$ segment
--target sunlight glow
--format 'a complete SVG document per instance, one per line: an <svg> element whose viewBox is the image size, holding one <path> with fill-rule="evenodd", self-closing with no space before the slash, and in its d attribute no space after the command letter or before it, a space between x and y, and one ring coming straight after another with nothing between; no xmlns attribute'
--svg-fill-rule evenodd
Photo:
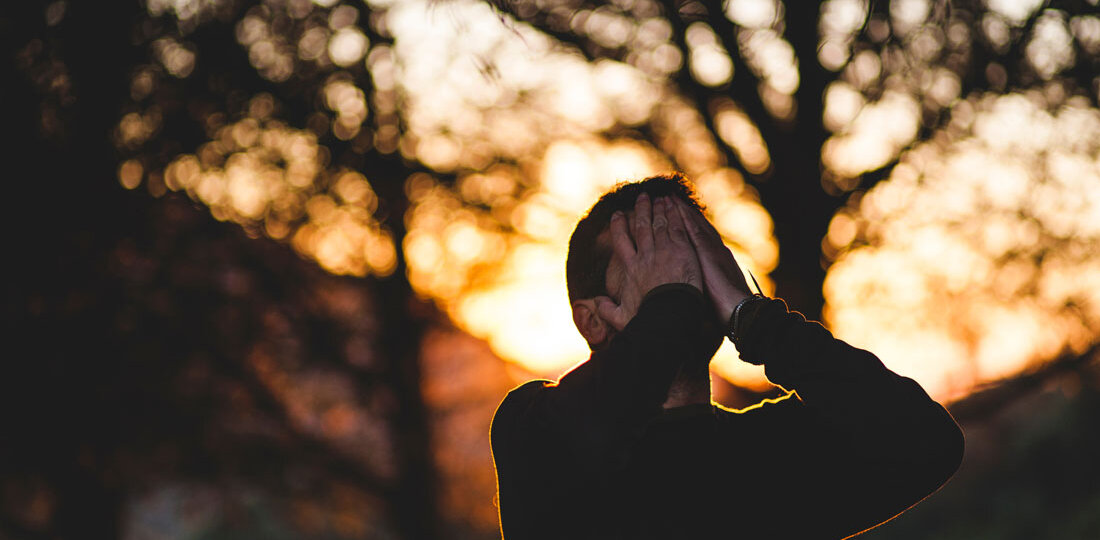
<svg viewBox="0 0 1100 540"><path fill-rule="evenodd" d="M827 0L821 4L821 18L819 24L821 38L818 50L818 60L825 69L834 70L840 70L848 60L851 53L851 43L855 34L863 25L866 18L866 6L864 2L857 0ZM899 2L893 2L891 6L895 5Z"/></svg>
<svg viewBox="0 0 1100 540"><path fill-rule="evenodd" d="M827 141L822 151L824 164L834 172L845 177L850 177L882 166L890 162L899 151L912 143L918 133L920 118L920 106L909 94L887 91L879 101L860 106L856 97L845 91L845 86L834 85L827 95L825 118L830 125L837 125L847 118L851 118L846 127Z"/></svg>
<svg viewBox="0 0 1100 540"><path fill-rule="evenodd" d="M521 23L502 18L484 2L457 0L438 5L418 0L397 3L386 12L387 28L394 36L394 84L404 96L409 138L416 140L412 157L423 159L434 169L447 170L463 166L478 170L486 165L490 151L500 157L527 160L539 154L555 140L601 131L615 123L634 125L647 120L662 94L660 87L637 66L608 60L591 63L576 55L553 48L548 37ZM668 41L661 28L640 26L637 32L648 55ZM586 15L599 21L612 15L601 12ZM622 26L612 34L636 31Z"/></svg>
<svg viewBox="0 0 1100 540"><path fill-rule="evenodd" d="M345 67L357 62L364 56L368 47L368 41L365 35L359 30L355 28L341 28L334 33L328 45L328 53L334 64Z"/></svg>
<svg viewBox="0 0 1100 540"><path fill-rule="evenodd" d="M1010 21L1014 25L1019 26L1037 9L1043 4L1043 0L987 0L986 4L991 10L996 12Z"/></svg>
<svg viewBox="0 0 1100 540"><path fill-rule="evenodd" d="M195 66L195 54L189 50L186 46L170 38L162 38L153 43L153 49L158 59L168 72L174 76L180 78L185 78L190 75Z"/></svg>
<svg viewBox="0 0 1100 540"><path fill-rule="evenodd" d="M764 140L759 131L746 114L729 101L719 103L714 114L714 122L716 130L723 141L736 152L741 163L749 173L759 174L765 172L772 163Z"/></svg>
<svg viewBox="0 0 1100 540"><path fill-rule="evenodd" d="M1025 52L1029 61L1043 79L1049 79L1059 72L1073 65L1076 60L1073 48L1073 39L1063 15L1051 10L1044 13L1035 24L1034 33L1031 40L1026 47Z"/></svg>
<svg viewBox="0 0 1100 540"><path fill-rule="evenodd" d="M131 148L139 147L160 129L163 115L155 105L150 107L145 113L135 112L128 113L122 117L116 130L116 142L121 146Z"/></svg>
<svg viewBox="0 0 1100 540"><path fill-rule="evenodd" d="M930 0L898 0L890 3L889 9L891 17L896 32L903 36L908 34L912 29L916 28L928 18L932 7Z"/></svg>
<svg viewBox="0 0 1100 540"><path fill-rule="evenodd" d="M757 28L770 27L778 17L778 7L775 0L728 0L725 4L725 16L742 27Z"/></svg>
<svg viewBox="0 0 1100 540"><path fill-rule="evenodd" d="M120 184L127 189L135 189L140 185L144 172L143 167L139 161L135 160L126 160L120 165L118 173Z"/></svg>
<svg viewBox="0 0 1100 540"><path fill-rule="evenodd" d="M656 150L631 140L605 142L594 139L555 142L540 159L539 182L536 190L516 198L516 170L504 168L462 178L457 195L422 174L409 179L409 194L416 201L409 217L409 233L404 246L409 264L409 279L420 293L437 298L462 328L487 340L496 353L536 373L552 377L588 357L587 346L573 325L565 290L564 270L568 237L580 216L605 191L619 181L634 180L670 169ZM718 169L698 177L695 183L702 199L709 204L713 220L745 268L756 274L767 292L772 287L766 276L777 263L778 251L770 218L737 173L729 169ZM739 384L758 388L767 384L762 371L738 361L734 349L724 348L712 364L716 372ZM466 202L484 204L507 211L515 231L508 232L490 215L480 215L462 204Z"/></svg>
<svg viewBox="0 0 1100 540"><path fill-rule="evenodd" d="M800 82L797 59L793 47L773 29L764 30L745 30L739 33L739 39L749 67L773 89L782 94L791 95L798 89Z"/></svg>
<svg viewBox="0 0 1100 540"><path fill-rule="evenodd" d="M866 193L857 206L834 217L827 240L838 256L825 281L826 317L839 337L878 353L889 366L920 381L933 394L944 399L961 396L980 383L1013 374L1042 358L1050 358L1063 349L1082 350L1100 323L1100 220L1100 114L1083 102L1048 103L1039 93L1027 95L988 96L961 104L952 131L961 134L958 140L934 139L907 152L888 180Z"/></svg>
<svg viewBox="0 0 1100 540"><path fill-rule="evenodd" d="M727 52L720 43L712 28L703 22L697 22L689 26L685 34L685 39L691 50L689 59L689 63L693 77L705 86L718 86L729 82L733 75L733 63Z"/></svg>
<svg viewBox="0 0 1100 540"><path fill-rule="evenodd" d="M286 42L285 36L271 27L272 22L268 18L263 6L256 6L250 10L248 15L241 19L236 28L236 36L239 43L248 49L250 63L263 77L276 82L286 81L294 72L294 59L297 47Z"/></svg>
<svg viewBox="0 0 1100 540"><path fill-rule="evenodd" d="M432 6L422 1L395 2L386 14L386 28L396 38L391 49L367 54L375 79L401 93L407 127L401 152L439 172L460 171L452 191L428 174L414 174L405 183L413 206L405 218L409 233L404 240L410 282L420 294L436 299L461 327L486 340L497 354L549 377L587 357L587 346L573 327L564 288L565 245L574 224L599 195L617 181L637 179L673 168L660 154L670 155L697 181L706 201L722 211L718 224L747 267L763 278L775 266L777 253L769 218L737 175L723 167L721 152L696 109L662 90L659 80L681 64L678 50L669 43L673 30L659 17L631 23L605 8L575 13L574 24L608 46L621 43L632 50L623 63L605 60L588 64L580 57L553 48L545 35L489 9L484 3L459 0ZM732 63L711 29L693 26L691 69L705 84L722 84L732 76ZM789 45L773 34L757 39L758 68L765 69L776 86L788 92L797 88L797 72ZM725 136L751 170L766 170L770 159L757 130L733 109L722 120ZM629 140L606 141L590 136L615 124L632 125L653 121L659 150ZM747 384L760 385L762 373L742 374L735 358L724 352L716 370ZM491 165L490 156L518 165ZM777 59L789 65L771 66Z"/></svg>

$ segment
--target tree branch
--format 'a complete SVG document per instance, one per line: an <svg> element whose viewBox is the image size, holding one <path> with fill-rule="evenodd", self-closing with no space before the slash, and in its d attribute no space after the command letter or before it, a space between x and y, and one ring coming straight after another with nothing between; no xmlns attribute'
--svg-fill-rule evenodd
<svg viewBox="0 0 1100 540"><path fill-rule="evenodd" d="M673 28L673 42L680 51L683 61L680 68L675 76L675 83L690 99L696 110L704 120L705 126L712 136L728 164L748 179L757 177L747 171L736 152L723 140L719 133L712 114L708 107L709 102L720 95L698 82L691 74L688 60L690 52L689 47L686 42L686 26L675 10L674 2L667 0L664 8L669 11L668 18ZM731 60L735 65L735 77L738 72L736 66L739 59L732 51L727 51Z"/></svg>
<svg viewBox="0 0 1100 540"><path fill-rule="evenodd" d="M740 45L737 40L738 28L732 21L725 17L721 0L703 0L711 17L707 18L735 66L733 79L730 84L730 96L742 109L761 133L766 145L771 146L778 138L778 131L775 121L759 94L760 79L752 71L744 60ZM774 148L768 148L770 154L774 156Z"/></svg>

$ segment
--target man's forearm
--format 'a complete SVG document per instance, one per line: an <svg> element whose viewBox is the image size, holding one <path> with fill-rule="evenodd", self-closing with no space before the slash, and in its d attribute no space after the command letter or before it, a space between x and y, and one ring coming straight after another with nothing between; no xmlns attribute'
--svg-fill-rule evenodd
<svg viewBox="0 0 1100 540"><path fill-rule="evenodd" d="M834 337L818 323L808 322L797 312L789 312L781 300L764 299L750 304L739 347L743 359L755 363L763 363L769 380L787 389L794 390L805 404L837 428L845 431L858 442L857 447L876 457L895 456L903 460L909 456L952 456L961 452L961 435L958 427L943 407L933 401L915 381L898 375L889 370L870 352L856 348Z"/></svg>

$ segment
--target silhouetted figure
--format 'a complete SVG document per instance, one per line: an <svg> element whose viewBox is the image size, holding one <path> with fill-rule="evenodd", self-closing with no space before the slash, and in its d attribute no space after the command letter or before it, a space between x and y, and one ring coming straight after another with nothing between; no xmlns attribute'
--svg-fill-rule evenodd
<svg viewBox="0 0 1100 540"><path fill-rule="evenodd" d="M874 355L835 339L824 327L788 310L784 301L751 294L739 267L718 234L702 214L691 188L679 174L626 184L603 196L577 226L570 241L566 280L575 323L593 351L590 359L554 382L535 379L511 391L499 407L492 423L492 445L498 478L501 525L505 540L552 539L842 538L862 532L897 515L940 487L956 471L963 453L963 435L951 416L912 380L890 372ZM743 361L764 366L770 381L792 392L737 412L711 403L708 364L725 335L734 342Z"/></svg>

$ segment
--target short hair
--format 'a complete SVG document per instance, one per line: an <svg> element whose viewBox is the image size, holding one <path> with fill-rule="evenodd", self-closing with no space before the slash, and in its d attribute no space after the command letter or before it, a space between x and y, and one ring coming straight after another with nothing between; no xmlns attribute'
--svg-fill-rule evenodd
<svg viewBox="0 0 1100 540"><path fill-rule="evenodd" d="M566 266L566 278L569 302L606 295L606 274L612 253L610 247L598 245L597 238L609 225L611 216L617 211L627 212L634 208L637 197L644 192L652 198L674 195L700 211L704 208L697 198L694 189L683 173L675 172L648 177L640 181L618 184L600 198L579 221L570 237Z"/></svg>

